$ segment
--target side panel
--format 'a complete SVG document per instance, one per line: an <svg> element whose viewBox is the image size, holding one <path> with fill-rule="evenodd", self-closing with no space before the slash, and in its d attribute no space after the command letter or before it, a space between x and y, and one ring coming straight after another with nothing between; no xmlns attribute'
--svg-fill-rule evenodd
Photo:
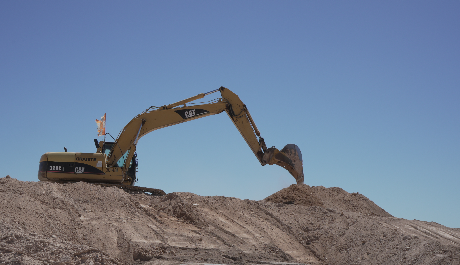
<svg viewBox="0 0 460 265"><path fill-rule="evenodd" d="M122 170L116 170L112 168L110 171L106 170L106 155L101 153L85 153L63 152L57 152L53 153L45 153L40 160L38 176L39 180L46 181L74 181L111 182L118 183L123 180L123 174Z"/></svg>

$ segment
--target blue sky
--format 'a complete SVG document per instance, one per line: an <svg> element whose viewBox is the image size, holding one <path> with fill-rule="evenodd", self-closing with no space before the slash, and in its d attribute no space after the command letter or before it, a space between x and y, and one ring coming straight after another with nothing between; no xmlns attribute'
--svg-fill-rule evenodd
<svg viewBox="0 0 460 265"><path fill-rule="evenodd" d="M303 151L305 183L312 186L340 187L349 192L360 192L396 217L437 222L450 227L460 228L460 16L460 1L115 1L0 1L0 65L1 177L8 175L23 181L37 181L38 162L42 153L55 151L95 152L93 140L97 135L95 119L107 112L107 131L115 136L136 115L152 105L161 106L225 86L237 94L248 107L268 146L282 147L293 142ZM261 166L225 113L152 132L140 140L137 149L139 160L138 185L163 189L167 192L185 191L208 196L216 195L259 200L296 182L288 172L277 166Z"/></svg>

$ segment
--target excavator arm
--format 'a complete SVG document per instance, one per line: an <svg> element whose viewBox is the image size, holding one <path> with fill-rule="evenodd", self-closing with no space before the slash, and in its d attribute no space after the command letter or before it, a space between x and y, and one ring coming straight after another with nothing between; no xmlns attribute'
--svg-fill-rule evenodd
<svg viewBox="0 0 460 265"><path fill-rule="evenodd" d="M155 130L200 118L220 113L226 111L228 115L243 137L261 164L262 165L271 164L276 164L288 170L296 180L298 184L303 183L304 178L302 160L300 149L295 145L291 144L287 145L280 151L274 147L267 148L247 108L235 93L224 87L206 93L203 93L193 97L168 105L160 107L152 107L133 118L123 129L120 133L107 159L107 167L121 166L126 171L133 155L135 151L137 143L141 137ZM206 104L198 105L188 104L191 102L218 91L220 91L222 98L211 101Z"/></svg>
<svg viewBox="0 0 460 265"><path fill-rule="evenodd" d="M221 87L220 90L223 98L227 100L228 104L226 110L228 115L260 162L262 166L267 164L271 165L275 164L287 169L296 180L297 184L301 184L304 182L303 163L300 150L296 144L287 144L280 152L276 147L267 148L265 142L255 124L247 108L239 98L238 96L228 89Z"/></svg>

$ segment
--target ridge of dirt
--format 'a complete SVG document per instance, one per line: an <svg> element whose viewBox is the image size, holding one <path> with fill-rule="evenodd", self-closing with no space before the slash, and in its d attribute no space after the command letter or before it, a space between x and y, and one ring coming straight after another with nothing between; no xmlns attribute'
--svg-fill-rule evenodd
<svg viewBox="0 0 460 265"><path fill-rule="evenodd" d="M313 187L303 184L298 185L294 184L286 188L281 190L271 195L263 200L276 203L292 204L308 206L317 206L338 211L357 212L368 215L386 217L393 217L390 214L363 195L358 193L349 193L338 187L326 188L321 186Z"/></svg>
<svg viewBox="0 0 460 265"><path fill-rule="evenodd" d="M288 187L260 201L245 200L219 196L200 196L195 194L178 192L159 197L142 194L131 194L113 187L102 187L82 182L67 184L19 181L13 178L0 178L0 264L240 264L451 264L460 264L460 229L449 228L439 224L392 217L363 195L349 193L339 188L310 187L306 185Z"/></svg>

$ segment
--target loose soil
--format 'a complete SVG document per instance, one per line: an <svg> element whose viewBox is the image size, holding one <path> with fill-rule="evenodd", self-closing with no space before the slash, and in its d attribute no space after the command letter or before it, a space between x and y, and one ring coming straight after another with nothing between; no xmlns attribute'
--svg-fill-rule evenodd
<svg viewBox="0 0 460 265"><path fill-rule="evenodd" d="M82 182L67 184L40 182L24 182L8 177L0 179L0 264L263 264L460 264L460 229L449 228L436 223L395 218L361 194L347 192L339 188L311 187L307 185L292 185L260 201L244 200L229 197L211 196L201 196L190 193L171 193L160 197L143 194L131 194L114 187L102 187Z"/></svg>

